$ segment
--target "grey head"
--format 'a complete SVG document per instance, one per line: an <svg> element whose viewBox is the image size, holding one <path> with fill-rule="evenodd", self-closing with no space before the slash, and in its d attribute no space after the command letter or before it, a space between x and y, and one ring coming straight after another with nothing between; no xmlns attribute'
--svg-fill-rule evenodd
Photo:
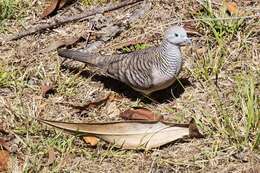
<svg viewBox="0 0 260 173"><path fill-rule="evenodd" d="M172 44L176 45L181 46L188 44L192 43L191 42L191 40L192 39L188 38L186 30L181 26L174 25L176 26L172 26L166 31L164 39L171 43Z"/></svg>

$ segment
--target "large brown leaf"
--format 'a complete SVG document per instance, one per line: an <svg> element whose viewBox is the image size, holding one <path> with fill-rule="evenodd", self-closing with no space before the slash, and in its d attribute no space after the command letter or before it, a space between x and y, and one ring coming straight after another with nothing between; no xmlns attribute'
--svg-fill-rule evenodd
<svg viewBox="0 0 260 173"><path fill-rule="evenodd" d="M70 3L73 0L50 0L48 4L47 4L45 9L42 14L42 18L44 18L49 16L55 12L59 9L60 9L66 4Z"/></svg>
<svg viewBox="0 0 260 173"><path fill-rule="evenodd" d="M138 108L136 109L129 109L121 113L120 114L119 116L124 119L127 120L156 120L154 121L162 120L164 116L158 115L154 113L150 110L145 108Z"/></svg>
<svg viewBox="0 0 260 173"><path fill-rule="evenodd" d="M176 124L157 121L131 121L119 122L97 123L73 123L63 122L44 120L40 119L40 121L46 124L71 132L79 134L86 136L92 135L104 140L110 143L112 143L117 147L128 149L149 149L158 147L189 135L190 134L189 129L190 124ZM199 133L196 127L195 131ZM191 122L194 123L194 121Z"/></svg>
<svg viewBox="0 0 260 173"><path fill-rule="evenodd" d="M56 11L61 1L62 0L51 0L48 5L47 8L46 7L42 15L42 18L46 17L53 13L55 11Z"/></svg>
<svg viewBox="0 0 260 173"><path fill-rule="evenodd" d="M0 148L0 172L5 171L8 169L8 164L10 157L10 155L8 151L4 150L1 150Z"/></svg>

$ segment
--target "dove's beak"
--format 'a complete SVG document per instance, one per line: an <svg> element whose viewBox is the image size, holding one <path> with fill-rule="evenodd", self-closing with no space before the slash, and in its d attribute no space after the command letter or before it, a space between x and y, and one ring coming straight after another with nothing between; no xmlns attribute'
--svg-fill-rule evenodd
<svg viewBox="0 0 260 173"><path fill-rule="evenodd" d="M186 39L186 43L189 44L193 43L192 42L192 39L187 37Z"/></svg>
<svg viewBox="0 0 260 173"><path fill-rule="evenodd" d="M192 43L192 42L191 38L187 37L185 38L184 39L184 40L181 44L181 46L184 46Z"/></svg>

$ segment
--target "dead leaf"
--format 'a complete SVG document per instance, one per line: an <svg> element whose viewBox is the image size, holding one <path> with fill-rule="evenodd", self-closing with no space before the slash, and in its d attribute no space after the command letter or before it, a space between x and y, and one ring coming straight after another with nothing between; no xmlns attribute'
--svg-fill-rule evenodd
<svg viewBox="0 0 260 173"><path fill-rule="evenodd" d="M55 152L53 148L49 148L48 153L48 160L46 166L48 166L52 164L53 164L56 159L56 157Z"/></svg>
<svg viewBox="0 0 260 173"><path fill-rule="evenodd" d="M66 4L70 3L74 0L50 0L49 4L47 6L44 11L42 15L42 18L44 18L49 16L55 12L59 9L63 8Z"/></svg>
<svg viewBox="0 0 260 173"><path fill-rule="evenodd" d="M158 121L163 119L163 116L154 114L153 112L145 108L140 108L133 110L134 109L129 109L121 113L120 114L119 116L124 119L127 120L153 120Z"/></svg>
<svg viewBox="0 0 260 173"><path fill-rule="evenodd" d="M228 2L227 5L227 10L231 15L238 14L238 7L236 3L234 2Z"/></svg>
<svg viewBox="0 0 260 173"><path fill-rule="evenodd" d="M148 149L159 147L163 145L189 135L191 130L189 130L189 124L178 124L156 121L133 121L119 122L97 123L73 123L53 121L38 119L43 123L62 129L66 131L75 133L80 134L84 136L94 136L113 144L117 147L128 149L143 149L150 150Z"/></svg>
<svg viewBox="0 0 260 173"><path fill-rule="evenodd" d="M198 129L194 119L191 119L190 123L189 124L189 137L194 138L202 138L205 136L201 134Z"/></svg>
<svg viewBox="0 0 260 173"><path fill-rule="evenodd" d="M86 143L91 145L92 146L96 146L99 140L98 138L91 136L84 136L83 138Z"/></svg>
<svg viewBox="0 0 260 173"><path fill-rule="evenodd" d="M48 94L54 93L54 88L51 82L45 82L41 85L41 89L42 97L47 98L48 96Z"/></svg>
<svg viewBox="0 0 260 173"><path fill-rule="evenodd" d="M61 1L62 0L50 0L50 4L45 9L42 15L42 18L44 18L50 15L55 12L58 8Z"/></svg>
<svg viewBox="0 0 260 173"><path fill-rule="evenodd" d="M8 164L10 157L9 152L5 150L0 150L0 171L6 171L8 168Z"/></svg>

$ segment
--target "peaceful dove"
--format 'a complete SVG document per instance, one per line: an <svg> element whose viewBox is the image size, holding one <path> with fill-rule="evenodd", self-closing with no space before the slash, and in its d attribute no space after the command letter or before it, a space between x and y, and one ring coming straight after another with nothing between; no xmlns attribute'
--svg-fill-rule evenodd
<svg viewBox="0 0 260 173"><path fill-rule="evenodd" d="M58 50L58 55L66 58L71 59L93 65L103 70L105 75L107 75L124 83L130 86L134 89L147 95L153 92L164 89L168 87L173 84L177 77L182 67L183 61L180 47L192 42L188 37L186 32L184 28L180 26L171 26L166 32L161 44L159 46L125 54L109 55L92 54L85 52L77 50L61 49Z"/></svg>

